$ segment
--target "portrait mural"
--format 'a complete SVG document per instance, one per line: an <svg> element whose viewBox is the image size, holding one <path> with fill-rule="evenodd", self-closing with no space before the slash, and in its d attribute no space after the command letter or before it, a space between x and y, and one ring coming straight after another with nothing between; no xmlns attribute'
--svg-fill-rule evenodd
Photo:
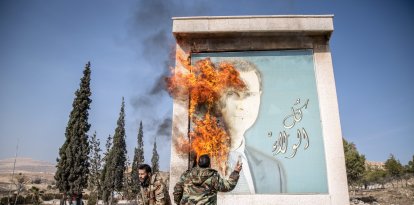
<svg viewBox="0 0 414 205"><path fill-rule="evenodd" d="M324 146L314 68L313 50L283 50L281 51L256 51L234 52L198 53L190 55L193 64L199 60L209 58L214 63L226 62L232 64L239 73L239 78L246 84L246 89L240 90L226 88L217 103L218 116L230 137L230 148L227 160L227 167L232 168L239 159L244 163L237 186L230 194L272 194L295 193L328 193Z"/></svg>

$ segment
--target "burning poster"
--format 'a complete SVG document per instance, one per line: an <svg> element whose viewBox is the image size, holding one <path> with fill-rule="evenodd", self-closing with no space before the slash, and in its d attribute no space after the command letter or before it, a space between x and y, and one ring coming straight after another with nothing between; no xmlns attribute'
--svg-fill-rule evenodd
<svg viewBox="0 0 414 205"><path fill-rule="evenodd" d="M312 50L299 50L295 51L263 51L207 53L192 54L191 62L183 62L187 67L187 73L176 73L169 81L169 90L173 97L186 97L190 99L189 116L191 127L188 141L179 141L186 147L200 154L210 154L215 162L214 167L221 171L221 175L227 175L233 168L238 159L242 159L243 167L238 185L230 194L269 194L292 193L328 193L324 148L315 78Z"/></svg>

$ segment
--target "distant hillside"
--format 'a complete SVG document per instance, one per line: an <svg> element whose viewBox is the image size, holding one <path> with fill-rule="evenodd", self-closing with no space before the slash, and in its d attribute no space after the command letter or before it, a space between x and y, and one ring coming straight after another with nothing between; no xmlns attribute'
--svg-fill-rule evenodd
<svg viewBox="0 0 414 205"><path fill-rule="evenodd" d="M54 174L56 170L55 165L49 162L36 160L30 158L18 157L16 160L16 164L15 173L49 173ZM8 159L4 159L0 160L0 174L11 173L13 172L13 168L14 158L10 158Z"/></svg>

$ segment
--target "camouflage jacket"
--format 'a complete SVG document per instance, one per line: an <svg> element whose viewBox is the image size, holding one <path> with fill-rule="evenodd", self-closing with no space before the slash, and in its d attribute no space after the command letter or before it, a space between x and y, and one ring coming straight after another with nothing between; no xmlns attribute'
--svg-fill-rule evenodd
<svg viewBox="0 0 414 205"><path fill-rule="evenodd" d="M174 199L175 203L182 205L196 204L209 205L213 205L217 203L217 192L227 192L232 190L236 185L238 181L239 177L239 173L235 171L230 175L229 179L225 179L220 177L219 173L215 170L210 168L200 168L196 167L191 170L184 173L181 177L179 181L174 188Z"/></svg>
<svg viewBox="0 0 414 205"><path fill-rule="evenodd" d="M174 191L173 194L174 198L174 202L179 205L182 198L183 194L184 183L186 179L190 173L191 170L186 170L180 177L179 181L178 181L174 187Z"/></svg>
<svg viewBox="0 0 414 205"><path fill-rule="evenodd" d="M140 205L169 205L171 204L167 188L161 177L158 173L153 173L155 174L151 175L150 181L150 185L147 187L141 187L137 197L137 204Z"/></svg>

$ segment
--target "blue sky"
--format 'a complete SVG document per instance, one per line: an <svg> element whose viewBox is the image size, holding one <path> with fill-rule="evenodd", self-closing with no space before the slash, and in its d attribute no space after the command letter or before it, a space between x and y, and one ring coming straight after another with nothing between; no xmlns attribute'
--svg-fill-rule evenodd
<svg viewBox="0 0 414 205"><path fill-rule="evenodd" d="M19 141L19 155L54 162L64 141L64 133L75 92L78 87L84 66L89 60L92 65L92 103L90 113L91 133L96 131L103 148L106 138L114 133L122 99L126 100L126 123L128 154L132 160L139 122L143 121L146 162L150 162L153 141L156 135L161 161L161 170L168 170L169 164L172 102L169 96L156 86L162 76L166 75L171 64L171 51L174 41L171 32L172 16L274 15L297 14L334 14L334 33L330 39L343 136L356 144L359 151L372 161L385 161L392 152L404 165L414 156L414 124L412 103L414 99L414 72L411 53L414 46L414 4L409 1L373 1L303 0L291 1L285 0L191 1L164 1L160 0L142 1L79 1L39 1L5 0L0 3L0 160L14 156L16 145Z"/></svg>

